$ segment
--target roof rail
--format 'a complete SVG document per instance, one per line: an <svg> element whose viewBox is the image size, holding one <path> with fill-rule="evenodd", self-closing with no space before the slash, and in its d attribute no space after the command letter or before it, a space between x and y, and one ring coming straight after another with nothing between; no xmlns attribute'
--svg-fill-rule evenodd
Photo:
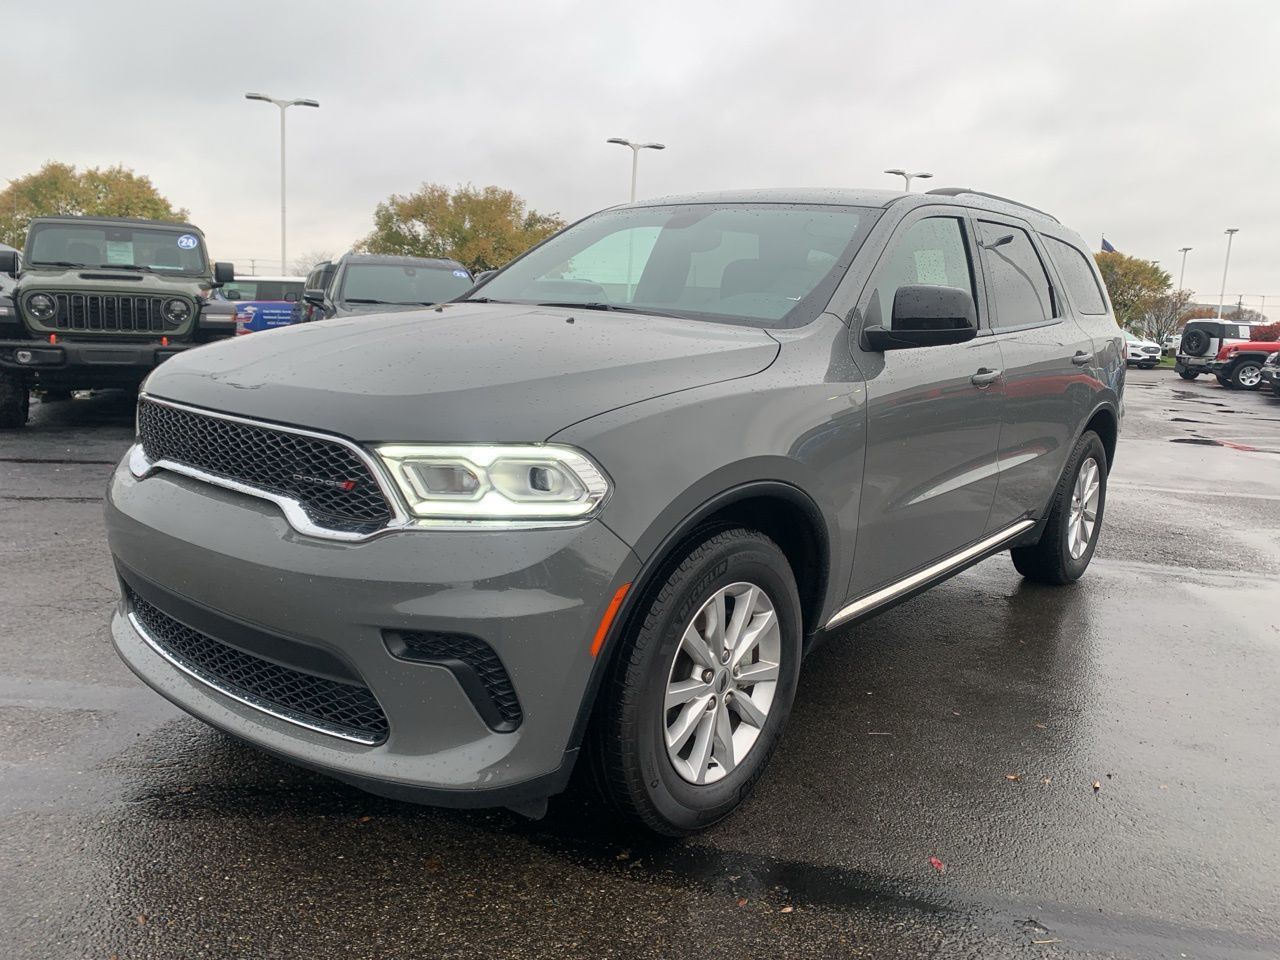
<svg viewBox="0 0 1280 960"><path fill-rule="evenodd" d="M1034 207L1028 204L1005 197L965 187L944 187L926 191L927 194L948 196L973 195L982 197L1030 210L1058 223L1061 223L1056 217L1046 211Z"/></svg>

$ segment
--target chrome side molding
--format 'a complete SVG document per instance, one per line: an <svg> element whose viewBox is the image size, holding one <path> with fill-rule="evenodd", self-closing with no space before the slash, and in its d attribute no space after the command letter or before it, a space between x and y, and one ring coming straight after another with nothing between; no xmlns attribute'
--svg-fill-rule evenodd
<svg viewBox="0 0 1280 960"><path fill-rule="evenodd" d="M990 552L1034 526L1036 521L1028 519L1019 521L976 543L920 571L850 603L839 609L824 626L829 629L881 606L914 589L963 566L986 553Z"/></svg>

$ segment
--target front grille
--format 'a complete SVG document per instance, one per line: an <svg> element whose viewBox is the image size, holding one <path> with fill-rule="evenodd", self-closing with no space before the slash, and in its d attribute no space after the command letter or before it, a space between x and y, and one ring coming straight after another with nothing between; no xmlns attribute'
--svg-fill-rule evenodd
<svg viewBox="0 0 1280 960"><path fill-rule="evenodd" d="M475 637L460 634L426 632L422 633L397 633L388 637L390 649L398 656L416 661L437 663L451 668L457 676L460 668L474 674L489 704L476 704L491 727L503 731L514 730L522 722L522 710L509 675L495 651L485 642Z"/></svg>
<svg viewBox="0 0 1280 960"><path fill-rule="evenodd" d="M298 501L316 525L342 531L370 532L384 525L392 516L390 506L366 463L349 448L339 442L192 412L142 398L138 409L138 427L143 449L150 461L169 460Z"/></svg>
<svg viewBox="0 0 1280 960"><path fill-rule="evenodd" d="M365 686L340 682L295 670L238 650L173 619L126 587L126 594L133 613L153 642L178 664L204 682L254 706L298 722L310 723L325 731L371 744L386 740L389 722L371 691Z"/></svg>
<svg viewBox="0 0 1280 960"><path fill-rule="evenodd" d="M183 330L190 321L185 319L176 323L166 320L163 313L163 304L174 296L163 297L51 292L57 308L53 316L43 319L35 318L24 304L24 315L36 326L43 330L59 332L174 334ZM195 314L194 306L187 298L177 297L188 305L189 317ZM33 291L32 296L43 291Z"/></svg>

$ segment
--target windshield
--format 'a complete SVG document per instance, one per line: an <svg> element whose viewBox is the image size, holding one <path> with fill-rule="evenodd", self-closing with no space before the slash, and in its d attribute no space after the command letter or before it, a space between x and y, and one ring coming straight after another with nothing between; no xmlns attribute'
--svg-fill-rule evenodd
<svg viewBox="0 0 1280 960"><path fill-rule="evenodd" d="M222 288L223 299L239 301L275 301L296 302L300 297L304 283L303 279L291 280L262 280L251 278L238 278Z"/></svg>
<svg viewBox="0 0 1280 960"><path fill-rule="evenodd" d="M506 268L478 290L477 297L509 302L565 304L672 314L700 319L768 326L795 326L809 321L823 307L879 211L847 206L725 203L625 208L601 212L556 236Z"/></svg>
<svg viewBox="0 0 1280 960"><path fill-rule="evenodd" d="M143 269L154 272L187 275L208 275L208 266L202 238L197 234L175 227L65 223L32 224L28 242L27 266L51 265L100 268Z"/></svg>
<svg viewBox="0 0 1280 960"><path fill-rule="evenodd" d="M346 267L340 300L349 303L367 302L397 304L433 304L451 300L471 287L473 282L465 270L443 266L431 266L400 264L353 263Z"/></svg>

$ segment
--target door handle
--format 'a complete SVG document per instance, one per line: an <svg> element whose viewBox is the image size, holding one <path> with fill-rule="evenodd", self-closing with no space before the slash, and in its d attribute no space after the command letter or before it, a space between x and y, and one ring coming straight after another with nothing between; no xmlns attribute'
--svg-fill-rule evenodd
<svg viewBox="0 0 1280 960"><path fill-rule="evenodd" d="M971 376L970 380L972 384L981 389L985 389L1000 378L1002 374L1002 370L996 369L981 368Z"/></svg>
<svg viewBox="0 0 1280 960"><path fill-rule="evenodd" d="M1094 357L1093 353L1082 351L1077 351L1070 360L1075 366L1085 366L1092 362Z"/></svg>

